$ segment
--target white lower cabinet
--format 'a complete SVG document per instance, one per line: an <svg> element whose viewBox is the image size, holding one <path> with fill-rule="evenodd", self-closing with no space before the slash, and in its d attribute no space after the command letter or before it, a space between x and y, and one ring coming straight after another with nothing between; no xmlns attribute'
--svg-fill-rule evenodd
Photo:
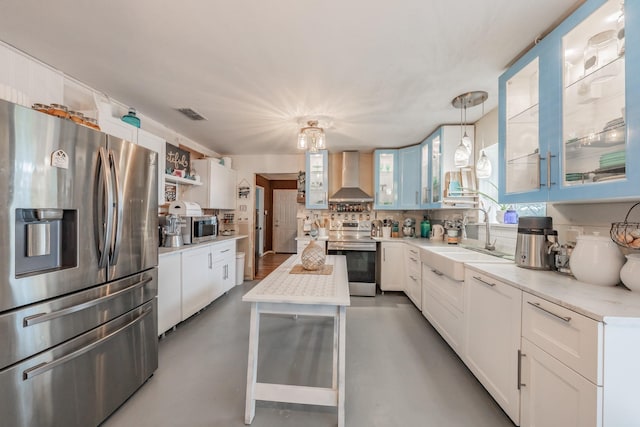
<svg viewBox="0 0 640 427"><path fill-rule="evenodd" d="M158 274L158 305L158 335L162 334L177 324L182 320L181 293L181 253L171 253L159 257Z"/></svg>
<svg viewBox="0 0 640 427"><path fill-rule="evenodd" d="M602 426L602 388L592 383L525 338L522 339L521 376L521 427L547 427L558 426L593 427ZM615 424L618 425L634 425L632 421L628 424Z"/></svg>
<svg viewBox="0 0 640 427"><path fill-rule="evenodd" d="M463 352L464 308L464 282L451 279L423 262L422 267L422 312L425 317L458 355L462 356Z"/></svg>
<svg viewBox="0 0 640 427"><path fill-rule="evenodd" d="M204 246L182 252L182 320L185 320L209 304L214 298L214 286L213 263L211 248L210 246Z"/></svg>
<svg viewBox="0 0 640 427"><path fill-rule="evenodd" d="M522 291L478 272L467 269L465 275L465 350L462 358L469 368L516 425L520 423L520 392L518 388L518 370L521 335L521 313Z"/></svg>
<svg viewBox="0 0 640 427"><path fill-rule="evenodd" d="M417 248L406 244L404 248L405 272L404 285L405 293L419 310L422 310L422 291L421 268L421 263L419 251Z"/></svg>
<svg viewBox="0 0 640 427"><path fill-rule="evenodd" d="M212 247L213 261L213 294L212 301L226 292L228 292L235 284L235 260L236 250L235 241L223 242Z"/></svg>
<svg viewBox="0 0 640 427"><path fill-rule="evenodd" d="M380 250L377 255L377 261L376 265L378 269L379 286L382 291L405 291L404 284L404 268L403 253L405 244L402 242L391 242L385 241L380 243Z"/></svg>

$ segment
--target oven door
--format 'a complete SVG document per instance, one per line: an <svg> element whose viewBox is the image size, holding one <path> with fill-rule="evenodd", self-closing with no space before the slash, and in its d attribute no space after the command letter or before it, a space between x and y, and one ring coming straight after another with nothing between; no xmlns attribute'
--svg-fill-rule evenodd
<svg viewBox="0 0 640 427"><path fill-rule="evenodd" d="M375 274L376 270L376 248L375 244L366 243L362 244L358 243L338 242L329 242L328 247L328 255L346 255L348 280L349 280L350 295L359 296L375 296L376 292Z"/></svg>

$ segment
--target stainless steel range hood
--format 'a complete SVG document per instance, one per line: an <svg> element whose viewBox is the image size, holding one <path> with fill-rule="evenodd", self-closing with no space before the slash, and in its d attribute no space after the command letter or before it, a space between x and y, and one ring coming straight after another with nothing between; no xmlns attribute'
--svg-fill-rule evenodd
<svg viewBox="0 0 640 427"><path fill-rule="evenodd" d="M359 153L355 151L342 152L342 187L334 194L329 199L330 202L372 202L374 199L360 188L359 177Z"/></svg>

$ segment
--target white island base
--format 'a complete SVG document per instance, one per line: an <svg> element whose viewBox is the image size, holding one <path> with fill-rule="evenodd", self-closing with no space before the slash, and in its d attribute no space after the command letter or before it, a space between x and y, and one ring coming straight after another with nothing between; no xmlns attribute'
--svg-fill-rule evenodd
<svg viewBox="0 0 640 427"><path fill-rule="evenodd" d="M346 308L350 303L345 256L328 256L326 263L333 265L333 272L329 275L290 274L291 269L300 262L299 256L294 255L286 261L244 296L243 301L252 303L251 309L245 416L245 424L251 424L255 415L255 404L256 400L328 406L337 406L338 418L338 427L345 427L345 352L346 330ZM278 314L329 317L334 317L333 360L332 388L261 383L257 382L257 367L260 319L261 314Z"/></svg>

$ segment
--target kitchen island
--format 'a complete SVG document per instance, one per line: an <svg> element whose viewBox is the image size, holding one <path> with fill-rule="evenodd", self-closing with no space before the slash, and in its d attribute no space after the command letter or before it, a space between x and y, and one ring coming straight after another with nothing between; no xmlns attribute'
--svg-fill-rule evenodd
<svg viewBox="0 0 640 427"><path fill-rule="evenodd" d="M299 256L293 255L244 296L241 300L251 303L250 334L247 375L247 382L245 416L245 424L251 424L255 415L255 401L259 400L329 406L338 406L338 427L345 427L345 354L346 332L346 309L350 302L345 256L328 256L325 264L333 266L332 274L291 274L292 269L301 262ZM327 388L261 383L257 383L257 370L260 318L261 314L277 314L334 317L333 373L332 388Z"/></svg>

